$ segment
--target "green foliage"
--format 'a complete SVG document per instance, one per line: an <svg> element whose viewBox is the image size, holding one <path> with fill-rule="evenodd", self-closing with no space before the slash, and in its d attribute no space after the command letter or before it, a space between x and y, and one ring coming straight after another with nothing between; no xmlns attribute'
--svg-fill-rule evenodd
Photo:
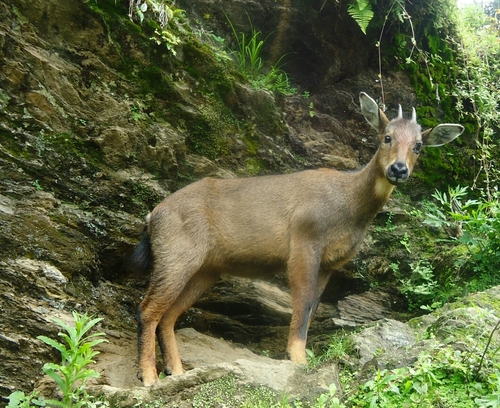
<svg viewBox="0 0 500 408"><path fill-rule="evenodd" d="M495 17L487 16L478 3L464 8L459 16L460 39L457 44L462 56L463 61L459 68L459 73L454 93L457 99L456 108L462 119L470 121L474 124L476 149L472 153L476 163L474 182L473 187L479 189L485 196L487 200L491 199L500 182L499 144L500 138L500 74L500 34Z"/></svg>
<svg viewBox="0 0 500 408"><path fill-rule="evenodd" d="M330 384L329 389L329 393L325 393L320 395L312 406L312 408L345 408L345 404L341 403L339 398L335 396L337 391L335 384Z"/></svg>
<svg viewBox="0 0 500 408"><path fill-rule="evenodd" d="M355 20L364 34L366 34L366 29L368 25L372 19L374 15L371 4L370 4L369 0L353 0L353 2L349 4L348 11L349 15Z"/></svg>
<svg viewBox="0 0 500 408"><path fill-rule="evenodd" d="M204 102L198 106L198 112L192 117L187 117L181 121L188 131L186 139L186 145L193 151L209 158L214 159L227 151L231 136L237 133L237 121L230 109L215 95L205 95Z"/></svg>
<svg viewBox="0 0 500 408"><path fill-rule="evenodd" d="M23 408L42 407L46 406L46 402L43 396L39 397L39 393L35 391L27 395L21 391L15 391L9 395L9 403L6 408Z"/></svg>
<svg viewBox="0 0 500 408"><path fill-rule="evenodd" d="M435 227L444 229L454 234L449 238L458 245L467 248L455 262L456 267L464 270L464 279L468 278L470 290L482 290L500 283L498 272L500 268L500 204L497 197L490 201L483 199L466 199L468 188L459 186L455 188L449 188L448 193L436 191L432 196L438 201L438 207L429 212L424 222Z"/></svg>
<svg viewBox="0 0 500 408"><path fill-rule="evenodd" d="M346 402L348 406L357 407L380 407L389 408L412 407L451 407L466 408L478 406L484 407L495 406L498 397L498 381L497 376L500 366L500 362L497 353L497 344L493 347L488 347L487 338L477 333L478 327L472 326L466 326L462 331L454 330L446 341L448 345L438 344L432 347L428 347L418 355L417 359L411 366L392 369L377 370L363 385L353 391ZM480 376L477 371L481 368L479 347L484 347L484 363L487 368L482 370ZM477 314L476 319L490 319L486 314ZM492 373L485 376L486 371Z"/></svg>
<svg viewBox="0 0 500 408"><path fill-rule="evenodd" d="M379 74L382 96L382 103L385 103L383 69L392 70L399 68L407 73L419 101L417 112L418 121L425 128L432 127L441 122L454 122L458 121L453 94L457 76L457 47L453 39L458 37L456 11L456 4L450 0L435 0L423 2L407 2L403 0L391 0L387 2L378 1L377 6L384 18L380 18L378 12L371 23L372 27L380 27L380 35L376 44L379 52ZM455 143L438 149L426 149L420 161L423 171L415 175L422 182L433 186L450 184L458 178L465 179L471 176L466 154L457 154L457 145L463 141L463 137Z"/></svg>
<svg viewBox="0 0 500 408"><path fill-rule="evenodd" d="M206 30L204 27L200 26L200 27L193 30L194 34L198 36L203 42L207 43L211 47L214 52L214 55L217 61L222 62L231 61L231 58L226 51L224 44L224 38L220 37L216 35L211 31Z"/></svg>
<svg viewBox="0 0 500 408"><path fill-rule="evenodd" d="M500 370L496 369L494 373L489 376L488 381L488 388L490 393L487 395L476 399L475 401L478 406L482 408L488 408L486 407L496 408L500 407Z"/></svg>
<svg viewBox="0 0 500 408"><path fill-rule="evenodd" d="M263 39L258 38L263 34L253 27L250 20L251 34L248 38L243 32L238 34L235 28L227 16L226 17L230 25L239 50L233 53L238 70L247 77L255 89L265 89L271 91L275 91L285 95L295 94L297 90L291 87L288 76L282 68L284 64L283 61L287 54L280 57L277 62L271 65L267 73L264 73L264 63L261 56L261 52L264 45L269 36Z"/></svg>
<svg viewBox="0 0 500 408"><path fill-rule="evenodd" d="M258 387L244 386L239 384L236 377L230 375L219 379L203 384L199 389L192 399L192 405L194 408L199 407L207 408L224 406L257 407L278 407L277 395L270 389L263 387Z"/></svg>
<svg viewBox="0 0 500 408"><path fill-rule="evenodd" d="M62 393L63 397L61 401L55 400L46 400L36 392L26 395L19 391L12 393L9 397L9 408L39 406L58 406L67 408L86 407L101 405L85 392L85 384L87 380L99 377L99 373L86 367L95 361L91 359L100 353L92 348L105 341L101 332L88 334L89 330L103 318L93 318L85 313L81 315L74 311L73 316L75 325L71 326L58 319L51 319L66 331L57 333L65 342L60 342L45 336L38 336L39 339L59 351L61 355L61 364L47 362L42 369L49 377L53 379Z"/></svg>
<svg viewBox="0 0 500 408"><path fill-rule="evenodd" d="M327 362L338 361L344 359L349 355L354 354L354 348L351 335L344 330L340 330L336 332L328 339L326 347L321 350L317 353L309 349L306 350L307 354L308 365L307 369L311 371Z"/></svg>
<svg viewBox="0 0 500 408"><path fill-rule="evenodd" d="M419 260L410 264L411 272L408 278L401 279L401 293L404 295L408 302L408 309L412 311L418 308L428 310L432 310L441 306L441 302L435 301L439 289L437 281L435 277L433 268L427 260Z"/></svg>
<svg viewBox="0 0 500 408"><path fill-rule="evenodd" d="M159 24L159 28L154 28L154 34L150 39L159 45L164 44L173 55L176 55L175 47L181 43L181 39L178 34L181 27L180 23L182 19L184 11L174 7L172 1L162 0L129 0L129 16L131 20L137 15L140 23L142 24L148 11L151 11L155 17L155 21Z"/></svg>
<svg viewBox="0 0 500 408"><path fill-rule="evenodd" d="M56 382L63 394L63 400L60 406L80 406L84 405L80 400L84 393L85 382L89 379L99 377L99 373L86 367L95 361L91 359L100 353L92 349L97 345L106 341L102 332L87 334L91 328L97 324L103 318L97 318L93 319L86 314L81 315L73 311L75 326L71 326L58 319L52 319L67 332L60 332L58 336L62 337L66 344L58 342L45 336L37 336L40 340L53 347L61 353L61 364L47 363L43 366L43 371Z"/></svg>

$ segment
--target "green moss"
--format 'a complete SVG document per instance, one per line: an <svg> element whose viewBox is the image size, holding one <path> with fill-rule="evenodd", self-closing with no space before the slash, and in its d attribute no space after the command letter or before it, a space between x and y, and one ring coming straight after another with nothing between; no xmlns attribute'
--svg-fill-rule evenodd
<svg viewBox="0 0 500 408"><path fill-rule="evenodd" d="M245 159L246 171L246 173L252 175L258 175L262 169L263 165L261 161L256 158L252 157Z"/></svg>
<svg viewBox="0 0 500 408"><path fill-rule="evenodd" d="M23 158L30 157L26 150L21 147L23 143L20 139L21 135L15 135L8 131L0 129L0 145L12 155L18 157L25 157Z"/></svg>
<svg viewBox="0 0 500 408"><path fill-rule="evenodd" d="M258 148L259 150L259 145L258 140L252 137L246 137L242 139L247 147L247 150L248 154L254 155L257 154Z"/></svg>
<svg viewBox="0 0 500 408"><path fill-rule="evenodd" d="M233 91L233 84L235 80L245 81L242 75L234 69L233 65L226 60L221 61L216 58L214 49L205 44L200 42L195 36L191 36L185 39L186 41L183 47L185 68L190 75L199 82L201 91L205 93L217 93L223 99L228 93Z"/></svg>
<svg viewBox="0 0 500 408"><path fill-rule="evenodd" d="M237 132L237 120L229 108L215 94L206 96L204 102L198 108L197 112L183 109L179 112L182 116L187 132L186 143L187 147L194 152L205 156L211 159L214 159L226 153L231 143L231 140Z"/></svg>
<svg viewBox="0 0 500 408"><path fill-rule="evenodd" d="M129 200L129 205L135 207L133 212L141 216L144 216L161 201L163 197L146 185L137 182L129 181L126 185L127 188L131 193L128 198Z"/></svg>
<svg viewBox="0 0 500 408"><path fill-rule="evenodd" d="M277 407L282 406L278 401L278 394L274 391L264 386L260 386L244 385L238 382L237 378L233 375L229 375L201 385L192 399L192 407L214 408L223 406L230 407Z"/></svg>
<svg viewBox="0 0 500 408"><path fill-rule="evenodd" d="M225 150L226 141L224 140L222 136L217 134L212 127L211 123L202 117L201 116L188 125L188 134L186 138L186 144L188 148L194 152L212 159L214 159L221 155Z"/></svg>

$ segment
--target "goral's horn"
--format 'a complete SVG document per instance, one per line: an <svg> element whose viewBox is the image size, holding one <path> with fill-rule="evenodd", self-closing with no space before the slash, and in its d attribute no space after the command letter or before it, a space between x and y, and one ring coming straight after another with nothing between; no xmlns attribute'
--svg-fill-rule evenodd
<svg viewBox="0 0 500 408"><path fill-rule="evenodd" d="M402 108L402 107L399 103L398 114L397 118L399 119L403 117Z"/></svg>
<svg viewBox="0 0 500 408"><path fill-rule="evenodd" d="M411 121L416 123L417 122L416 111L414 107L412 109L412 117Z"/></svg>

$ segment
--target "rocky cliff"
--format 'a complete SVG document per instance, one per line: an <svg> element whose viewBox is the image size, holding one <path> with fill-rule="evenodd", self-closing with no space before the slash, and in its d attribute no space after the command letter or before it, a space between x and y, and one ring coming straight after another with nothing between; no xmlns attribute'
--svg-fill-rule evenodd
<svg viewBox="0 0 500 408"><path fill-rule="evenodd" d="M31 390L41 376L42 363L57 356L36 339L36 335L57 335L51 317L69 318L71 310L87 311L103 317L102 328L110 336L99 361L103 384L116 387L136 386L135 311L147 284L147 276L137 276L127 270L127 260L139 238L144 216L166 195L203 176L231 177L285 172L324 166L351 170L367 162L376 147L375 136L359 112L357 97L360 90L378 96L377 74L371 70L373 50L355 24L335 2L305 1L291 5L289 1L178 1L186 11L186 32L175 53L150 40L152 27L128 20L128 3L111 1L0 0L0 172L0 300L1 396L6 397L13 389ZM254 351L282 358L290 310L283 278L271 285L224 279L181 320L180 324L245 345ZM249 30L249 21L268 37L265 59L271 61L287 53L287 70L298 94L286 96L253 89L227 61L220 61L203 39L192 33L197 29L216 34L230 46L233 41L227 17L239 31ZM417 103L404 75L387 73L386 86L389 115L395 111L398 102L408 107ZM335 325L331 316L343 317L327 303L311 329L312 336L326 336ZM329 287L330 301L367 287L365 282L347 277ZM215 362L186 357L187 369ZM384 296L368 299L368 311L380 301L391 304ZM233 360L240 353L221 353ZM390 307L376 316L387 317Z"/></svg>

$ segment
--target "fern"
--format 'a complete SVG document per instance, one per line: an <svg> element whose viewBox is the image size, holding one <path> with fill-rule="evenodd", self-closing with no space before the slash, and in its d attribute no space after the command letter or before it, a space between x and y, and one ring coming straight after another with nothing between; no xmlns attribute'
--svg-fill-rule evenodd
<svg viewBox="0 0 500 408"><path fill-rule="evenodd" d="M374 13L372 9L371 5L368 0L355 0L348 6L348 12L351 17L355 20L364 34L366 34L366 29L368 25L373 17Z"/></svg>

